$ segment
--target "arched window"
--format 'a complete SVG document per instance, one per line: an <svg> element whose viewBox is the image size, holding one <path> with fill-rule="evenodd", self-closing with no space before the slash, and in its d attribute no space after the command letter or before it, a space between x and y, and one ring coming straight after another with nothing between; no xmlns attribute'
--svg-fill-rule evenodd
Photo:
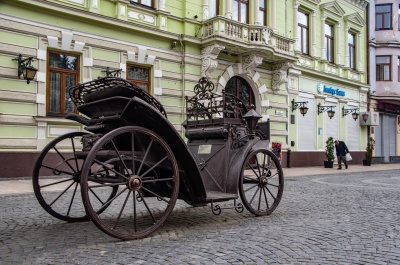
<svg viewBox="0 0 400 265"><path fill-rule="evenodd" d="M250 86L243 78L234 76L230 79L229 80L225 88L225 92L236 96L243 101L243 103L247 106L245 107L250 107L251 105L255 105L254 95Z"/></svg>

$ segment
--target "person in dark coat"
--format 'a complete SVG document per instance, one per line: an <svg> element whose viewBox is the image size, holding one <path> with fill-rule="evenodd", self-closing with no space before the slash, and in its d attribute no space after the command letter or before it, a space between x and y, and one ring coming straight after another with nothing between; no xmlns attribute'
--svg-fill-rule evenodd
<svg viewBox="0 0 400 265"><path fill-rule="evenodd" d="M346 159L346 154L350 152L349 151L346 145L343 141L335 140L335 145L336 153L338 161L338 165L339 165L338 169L342 169L342 168L341 164L343 160L345 167L347 170L348 166Z"/></svg>

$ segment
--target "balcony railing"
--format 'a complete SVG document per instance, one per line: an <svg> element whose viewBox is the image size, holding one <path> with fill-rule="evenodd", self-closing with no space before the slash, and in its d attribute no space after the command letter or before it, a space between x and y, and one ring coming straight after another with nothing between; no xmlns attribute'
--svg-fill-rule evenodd
<svg viewBox="0 0 400 265"><path fill-rule="evenodd" d="M273 32L270 28L263 26L245 24L222 17L216 17L206 21L203 25L203 39L214 37L221 37L230 39L238 42L244 44L264 45L273 49L277 52L294 55L293 47L295 40L285 37Z"/></svg>

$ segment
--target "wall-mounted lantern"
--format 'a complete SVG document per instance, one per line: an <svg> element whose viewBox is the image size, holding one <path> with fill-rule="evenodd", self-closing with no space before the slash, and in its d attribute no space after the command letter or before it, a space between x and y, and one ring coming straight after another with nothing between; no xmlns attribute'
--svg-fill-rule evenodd
<svg viewBox="0 0 400 265"><path fill-rule="evenodd" d="M27 84L29 84L31 80L33 80L38 70L31 65L33 60L33 57L30 57L23 59L21 54L18 54L20 55L16 58L12 59L13 60L18 61L18 78L20 78L21 74L26 81L27 79Z"/></svg>
<svg viewBox="0 0 400 265"><path fill-rule="evenodd" d="M292 112L297 109L299 109L301 114L304 116L307 113L308 109L306 105L308 102L309 101L301 102L295 102L293 98L292 103Z"/></svg>
<svg viewBox="0 0 400 265"><path fill-rule="evenodd" d="M352 113L352 116L355 121L358 119L359 114L358 112L359 108L349 109L345 109L343 106L342 108L342 115L343 117L351 113Z"/></svg>
<svg viewBox="0 0 400 265"><path fill-rule="evenodd" d="M321 106L320 102L318 105L318 115L323 112L327 111L328 115L329 118L332 119L334 117L335 111L332 109L336 107L337 106Z"/></svg>

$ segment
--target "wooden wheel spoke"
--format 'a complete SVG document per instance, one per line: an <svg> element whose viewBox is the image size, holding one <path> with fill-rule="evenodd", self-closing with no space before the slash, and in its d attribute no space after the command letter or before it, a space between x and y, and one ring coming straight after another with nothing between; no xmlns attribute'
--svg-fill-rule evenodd
<svg viewBox="0 0 400 265"><path fill-rule="evenodd" d="M114 149L117 154L117 155L125 170L125 173L126 171L129 175L129 170L125 163L123 158L122 157L115 144L114 139L111 139L110 141Z"/></svg>
<svg viewBox="0 0 400 265"><path fill-rule="evenodd" d="M143 165L145 162L147 158L147 156L149 152L154 141L154 140L152 137L151 140L147 149L144 155L142 162L139 167L137 174L138 175L140 175L141 170Z"/></svg>
<svg viewBox="0 0 400 265"><path fill-rule="evenodd" d="M157 197L157 198L166 202L167 203L169 203L169 201L168 201L162 197L150 190L144 187L142 187L142 189Z"/></svg>
<svg viewBox="0 0 400 265"><path fill-rule="evenodd" d="M119 192L113 197L108 200L108 201L103 204L101 208L97 210L97 214L98 213L102 211L110 205L112 201L113 201L121 195L124 191L128 189L126 186L124 189Z"/></svg>
<svg viewBox="0 0 400 265"><path fill-rule="evenodd" d="M67 158L66 160L63 155L59 152L57 148L54 146L53 148L57 153L63 160L63 162L65 162L72 171L74 171L75 174L76 172L76 171L70 164Z"/></svg>
<svg viewBox="0 0 400 265"><path fill-rule="evenodd" d="M246 192L252 189L253 189L253 188L258 186L258 183L244 190L244 192Z"/></svg>
<svg viewBox="0 0 400 265"><path fill-rule="evenodd" d="M73 181L73 178L69 178L64 180L63 180L47 184L39 186L41 187L39 188L43 188L59 184L66 182Z"/></svg>
<svg viewBox="0 0 400 265"><path fill-rule="evenodd" d="M253 204L252 203L255 198L257 194L260 189L258 188L256 192L254 194L252 198L249 202L249 204Z"/></svg>
<svg viewBox="0 0 400 265"><path fill-rule="evenodd" d="M123 204L119 213L116 221L113 228L115 230L117 226L122 214L127 202L130 195L132 191L130 190L127 195Z"/></svg>
<svg viewBox="0 0 400 265"><path fill-rule="evenodd" d="M48 205L52 206L64 193L68 191L70 187L73 187L71 186L75 183L74 182L70 184L55 200L53 200L53 202Z"/></svg>
<svg viewBox="0 0 400 265"><path fill-rule="evenodd" d="M77 172L69 172L58 169L57 168L44 165L41 166L44 168L49 169L53 171L53 172L55 171L59 171L57 172L63 173L67 175L74 176L74 174Z"/></svg>
<svg viewBox="0 0 400 265"><path fill-rule="evenodd" d="M147 180L143 180L142 183L149 183L160 182L169 181L173 181L173 178L161 178L157 179L153 179Z"/></svg>
<svg viewBox="0 0 400 265"><path fill-rule="evenodd" d="M108 167L108 164L106 164L96 159L94 159L94 163L95 162L103 166L107 169L122 177L127 180L128 180L128 177L127 177L119 172L112 168Z"/></svg>
<svg viewBox="0 0 400 265"><path fill-rule="evenodd" d="M135 136L134 138L135 134L133 133L131 133L131 150L132 156L131 154L132 164L132 174L135 174L135 152L134 148Z"/></svg>
<svg viewBox="0 0 400 265"><path fill-rule="evenodd" d="M268 210L270 208L269 205L265 190L264 188L263 191L263 192L265 200L267 207Z"/></svg>
<svg viewBox="0 0 400 265"><path fill-rule="evenodd" d="M78 185L78 183L76 183L74 191L69 205L67 215L65 216L69 216L71 208L72 208L72 206L76 193Z"/></svg>
<svg viewBox="0 0 400 265"><path fill-rule="evenodd" d="M150 172L160 164L168 158L168 156L166 156L150 168L144 173L141 175L140 174L141 179L143 177Z"/></svg>
<svg viewBox="0 0 400 265"><path fill-rule="evenodd" d="M141 197L142 201L144 204L147 210L151 217L155 224L156 220L153 215L150 209L145 200L145 199L141 193L139 193L140 197Z"/></svg>

